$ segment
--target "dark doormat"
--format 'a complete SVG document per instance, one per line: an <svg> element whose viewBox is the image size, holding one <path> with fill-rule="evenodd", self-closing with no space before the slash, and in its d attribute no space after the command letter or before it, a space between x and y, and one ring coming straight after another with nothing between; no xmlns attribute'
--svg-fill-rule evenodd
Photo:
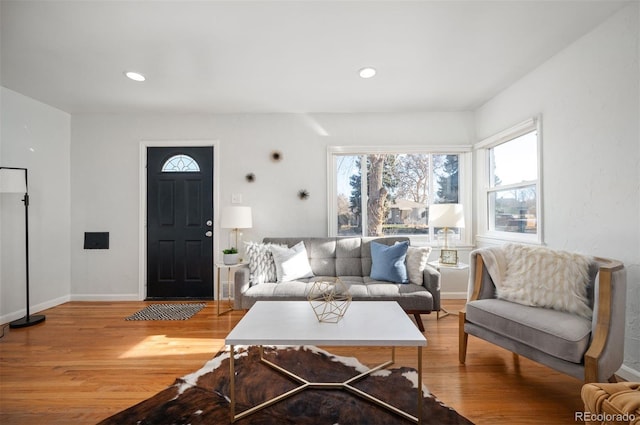
<svg viewBox="0 0 640 425"><path fill-rule="evenodd" d="M187 320L197 313L207 305L204 303L173 303L171 304L152 304L130 316L125 319L126 320L148 321L151 320Z"/></svg>

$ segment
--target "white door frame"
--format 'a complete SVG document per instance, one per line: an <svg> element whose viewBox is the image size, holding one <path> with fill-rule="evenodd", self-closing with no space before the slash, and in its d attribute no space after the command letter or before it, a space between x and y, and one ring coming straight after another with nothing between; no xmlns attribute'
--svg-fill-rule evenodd
<svg viewBox="0 0 640 425"><path fill-rule="evenodd" d="M219 228L218 221L219 211L218 207L219 203L219 188L220 152L218 140L189 140L185 141L140 141L139 168L139 180L140 184L139 191L139 280L138 299L143 301L146 297L147 271L147 240L146 236L147 232L147 174L146 170L147 158L147 147L213 147L213 196L214 208L213 212L214 218L213 259L215 263L215 254L219 245ZM212 273L213 278L215 279L215 273ZM213 283L215 289L215 280Z"/></svg>

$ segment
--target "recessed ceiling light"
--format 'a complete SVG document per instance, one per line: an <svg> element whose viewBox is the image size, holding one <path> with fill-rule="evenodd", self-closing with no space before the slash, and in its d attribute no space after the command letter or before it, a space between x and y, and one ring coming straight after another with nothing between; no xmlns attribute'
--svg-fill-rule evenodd
<svg viewBox="0 0 640 425"><path fill-rule="evenodd" d="M142 82L146 80L146 78L141 74L136 72L130 71L124 73L130 79L138 82Z"/></svg>
<svg viewBox="0 0 640 425"><path fill-rule="evenodd" d="M376 70L373 68L369 67L365 67L365 68L360 69L359 74L361 78L366 78L364 79L371 78L376 75Z"/></svg>

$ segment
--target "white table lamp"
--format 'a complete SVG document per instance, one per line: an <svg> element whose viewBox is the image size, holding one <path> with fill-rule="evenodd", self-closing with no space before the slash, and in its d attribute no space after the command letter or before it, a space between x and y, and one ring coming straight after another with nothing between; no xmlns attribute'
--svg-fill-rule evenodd
<svg viewBox="0 0 640 425"><path fill-rule="evenodd" d="M221 228L225 228L232 229L233 233L235 233L235 244L233 247L239 250L239 235L241 239L240 229L251 228L252 226L252 216L251 207L245 206L231 206L227 207L224 207L222 211L220 224Z"/></svg>
<svg viewBox="0 0 640 425"><path fill-rule="evenodd" d="M444 234L444 245L441 251L440 262L444 264L457 264L458 260L457 251L449 248L449 228L465 228L463 206L460 204L432 204L429 208L429 226L433 228L443 228Z"/></svg>

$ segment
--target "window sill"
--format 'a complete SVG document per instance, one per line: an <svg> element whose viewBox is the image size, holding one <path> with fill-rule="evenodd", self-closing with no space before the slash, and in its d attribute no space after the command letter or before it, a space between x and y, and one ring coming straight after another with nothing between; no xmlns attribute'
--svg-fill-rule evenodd
<svg viewBox="0 0 640 425"><path fill-rule="evenodd" d="M505 243L520 243L532 245L544 245L544 242L540 240L539 235L528 235L504 233L492 233L490 234L476 235L476 241L483 242L478 245L501 245Z"/></svg>

